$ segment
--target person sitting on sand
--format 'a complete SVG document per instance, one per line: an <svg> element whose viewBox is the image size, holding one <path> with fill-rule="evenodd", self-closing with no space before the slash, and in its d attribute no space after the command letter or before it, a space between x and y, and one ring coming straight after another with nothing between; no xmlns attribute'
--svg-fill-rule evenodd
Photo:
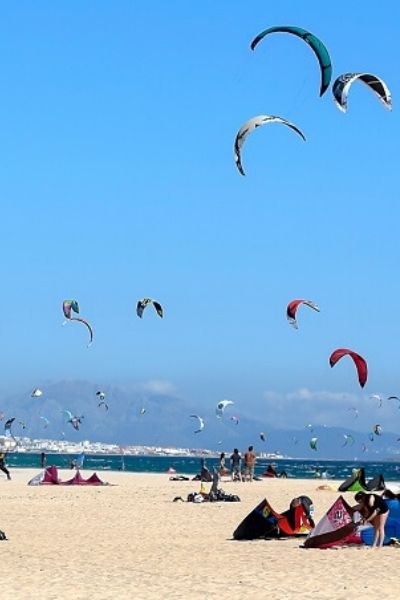
<svg viewBox="0 0 400 600"><path fill-rule="evenodd" d="M220 476L222 476L230 473L226 467L225 460L226 460L224 451L220 455L220 457L218 467L218 472Z"/></svg>
<svg viewBox="0 0 400 600"><path fill-rule="evenodd" d="M374 548L383 546L385 535L385 525L389 512L389 508L387 502L382 497L377 494L370 494L363 492L359 492L355 495L355 499L359 504L352 508L360 511L363 518L362 521L363 524L371 523L374 528L374 537L372 547Z"/></svg>
<svg viewBox="0 0 400 600"><path fill-rule="evenodd" d="M237 448L235 448L230 458L232 471L232 479L233 481L237 480L242 481L241 470L241 465L242 457Z"/></svg>
<svg viewBox="0 0 400 600"><path fill-rule="evenodd" d="M8 470L5 462L6 454L7 453L1 452L0 453L0 470L4 472L6 474L7 478L7 480L11 480L11 476L9 471Z"/></svg>
<svg viewBox="0 0 400 600"><path fill-rule="evenodd" d="M278 472L277 472L275 467L276 467L275 463L271 463L273 464L269 464L266 470L266 474L267 473L272 477L278 477Z"/></svg>

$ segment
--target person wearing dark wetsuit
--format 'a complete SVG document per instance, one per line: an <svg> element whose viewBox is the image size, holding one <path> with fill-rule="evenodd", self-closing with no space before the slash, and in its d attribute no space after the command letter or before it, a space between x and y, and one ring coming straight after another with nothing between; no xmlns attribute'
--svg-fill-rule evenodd
<svg viewBox="0 0 400 600"><path fill-rule="evenodd" d="M0 452L0 470L4 472L6 474L7 478L7 480L11 480L11 476L7 468L5 463L6 453L2 452Z"/></svg>
<svg viewBox="0 0 400 600"><path fill-rule="evenodd" d="M363 518L362 523L366 524L371 523L374 528L374 537L372 547L374 548L383 546L385 534L385 525L389 512L389 508L386 500L377 494L370 494L362 492L358 492L355 496L355 499L359 504L354 508L360 512Z"/></svg>

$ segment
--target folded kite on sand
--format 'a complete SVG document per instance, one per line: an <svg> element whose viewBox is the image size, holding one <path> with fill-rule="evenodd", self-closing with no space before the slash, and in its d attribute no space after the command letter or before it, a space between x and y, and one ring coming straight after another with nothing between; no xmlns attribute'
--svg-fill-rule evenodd
<svg viewBox="0 0 400 600"><path fill-rule="evenodd" d="M95 472L87 479L83 478L78 470L71 479L64 482L60 480L56 466L52 466L47 468L30 480L27 484L32 486L43 485L96 485L98 486L103 485L109 485L108 483L101 480Z"/></svg>

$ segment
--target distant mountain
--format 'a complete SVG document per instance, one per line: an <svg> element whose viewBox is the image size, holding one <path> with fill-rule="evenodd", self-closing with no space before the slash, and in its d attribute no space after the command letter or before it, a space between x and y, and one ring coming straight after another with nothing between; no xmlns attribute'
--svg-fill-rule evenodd
<svg viewBox="0 0 400 600"><path fill-rule="evenodd" d="M31 391L4 399L0 405L0 411L4 412L3 424L7 418L16 417L13 428L14 435L35 438L67 439L73 441L89 440L122 445L150 445L204 448L230 452L233 448L246 449L250 444L254 445L257 452L280 452L288 456L318 459L327 458L340 458L347 459L360 458L381 460L388 457L400 457L400 445L397 434L386 432L370 441L368 435L342 428L314 427L312 432L305 428L298 430L273 429L255 417L242 417L237 425L231 418L232 411L227 410L224 419L217 419L214 408L205 408L200 415L205 421L205 429L196 435L197 421L189 416L198 412L198 407L191 406L187 401L177 397L166 385L156 382L151 385L109 386L104 389L109 410L98 406L99 400L95 393L100 389L95 383L86 381L61 381L41 385L44 394L38 398L31 398ZM69 410L75 415L84 416L80 431L75 431L64 416L62 410ZM309 445L310 437L318 437L318 451L313 451ZM351 434L355 440L345 444L345 434ZM260 432L267 434L265 443L260 438ZM47 429L41 416L49 420ZM26 429L22 430L22 423L26 423Z"/></svg>

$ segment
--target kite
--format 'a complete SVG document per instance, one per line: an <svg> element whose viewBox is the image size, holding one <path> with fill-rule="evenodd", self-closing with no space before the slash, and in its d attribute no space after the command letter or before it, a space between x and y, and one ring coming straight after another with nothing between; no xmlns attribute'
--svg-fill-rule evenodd
<svg viewBox="0 0 400 600"><path fill-rule="evenodd" d="M353 446L355 442L355 441L352 435L348 434L344 434L344 442L342 445L342 447L344 447L348 445L350 443L351 446Z"/></svg>
<svg viewBox="0 0 400 600"><path fill-rule="evenodd" d="M63 312L65 317L67 321L76 321L81 323L86 326L89 332L89 339L88 348L92 344L93 340L93 330L90 324L86 320L79 317L73 317L72 312L79 314L79 303L75 300L64 300L63 305Z"/></svg>
<svg viewBox="0 0 400 600"><path fill-rule="evenodd" d="M12 434L11 428L14 421L15 421L15 417L7 420L4 425L5 436L7 437L11 437L14 439L15 439L13 435Z"/></svg>
<svg viewBox="0 0 400 600"><path fill-rule="evenodd" d="M248 135L257 128L268 123L280 123L285 125L295 131L305 142L306 139L303 133L298 127L282 117L270 115L260 115L252 118L245 122L243 126L239 130L236 136L234 144L234 157L236 165L241 175L245 175L241 160L241 149Z"/></svg>
<svg viewBox="0 0 400 600"><path fill-rule="evenodd" d="M35 388L31 393L31 397L33 397L37 398L41 396L42 396L43 392L39 388Z"/></svg>
<svg viewBox="0 0 400 600"><path fill-rule="evenodd" d="M196 415L190 415L191 418L195 418L198 419L199 426L197 430L194 431L194 433L200 433L204 428L204 421L200 416Z"/></svg>
<svg viewBox="0 0 400 600"><path fill-rule="evenodd" d="M362 445L362 450L363 452L367 452L368 450L367 446L364 442Z"/></svg>
<svg viewBox="0 0 400 600"><path fill-rule="evenodd" d="M346 410L351 411L355 412L354 413L354 417L357 418L358 418L359 414L358 408L357 410L355 407L350 407Z"/></svg>
<svg viewBox="0 0 400 600"><path fill-rule="evenodd" d="M25 422L23 421L18 421L18 423L21 427L24 431L25 430L27 426Z"/></svg>
<svg viewBox="0 0 400 600"><path fill-rule="evenodd" d="M390 396L389 395L388 400L397 400L399 403L398 409L399 407L400 409L400 398L396 396Z"/></svg>
<svg viewBox="0 0 400 600"><path fill-rule="evenodd" d="M378 400L379 404L378 403L378 408L381 408L383 403L383 401L382 397L377 394L374 394L370 396L371 399Z"/></svg>
<svg viewBox="0 0 400 600"><path fill-rule="evenodd" d="M329 87L332 75L332 66L330 57L327 49L320 39L318 38L310 32L302 28L294 26L274 26L276 27L271 27L258 34L251 43L251 49L254 50L258 43L267 35L271 33L288 33L299 37L305 41L313 50L318 60L321 72L320 97L324 94Z"/></svg>
<svg viewBox="0 0 400 600"><path fill-rule="evenodd" d="M355 364L357 370L359 382L361 387L365 387L364 386L367 380L368 372L367 364L364 358L358 354L351 350L347 349L336 349L331 355L329 360L331 368L335 366L335 365L343 356L348 355L351 357Z"/></svg>
<svg viewBox="0 0 400 600"><path fill-rule="evenodd" d="M142 298L144 299L138 301L137 304L136 312L138 317L142 318L144 310L149 304L153 304L154 307L159 317L163 318L163 309L160 303L150 298Z"/></svg>
<svg viewBox="0 0 400 600"><path fill-rule="evenodd" d="M374 436L372 432L368 434L368 437L371 442L375 441L374 440Z"/></svg>
<svg viewBox="0 0 400 600"><path fill-rule="evenodd" d="M234 403L233 401L227 400L223 400L219 402L216 408L216 414L218 418L222 418L224 413L225 408L230 405L233 405Z"/></svg>
<svg viewBox="0 0 400 600"><path fill-rule="evenodd" d="M231 420L237 425L239 424L239 418L236 416L231 416Z"/></svg>
<svg viewBox="0 0 400 600"><path fill-rule="evenodd" d="M320 309L317 304L309 300L296 299L290 302L287 307L287 318L290 324L296 329L298 329L296 318L296 313L299 306L303 304L309 307L318 312L320 312Z"/></svg>
<svg viewBox="0 0 400 600"><path fill-rule="evenodd" d="M312 437L309 443L310 447L310 448L316 451L317 449L317 445L318 439L317 437Z"/></svg>
<svg viewBox="0 0 400 600"><path fill-rule="evenodd" d="M140 410L139 414L141 415L139 416L143 416L146 412L146 408L142 407Z"/></svg>
<svg viewBox="0 0 400 600"><path fill-rule="evenodd" d="M98 407L104 406L107 412L109 410L109 406L108 405L105 401L106 394L102 391L97 391L96 394L98 396L99 400Z"/></svg>
<svg viewBox="0 0 400 600"><path fill-rule="evenodd" d="M312 424L308 424L304 427L306 428L311 432L313 432L313 428Z"/></svg>
<svg viewBox="0 0 400 600"><path fill-rule="evenodd" d="M79 430L79 425L82 424L83 415L78 417L79 416L75 416L68 410L63 410L62 412L68 417L67 422L71 424L75 430Z"/></svg>
<svg viewBox="0 0 400 600"><path fill-rule="evenodd" d="M48 429L46 428L48 427L50 423L49 419L43 416L40 416L40 419L43 420L44 424L44 429Z"/></svg>
<svg viewBox="0 0 400 600"><path fill-rule="evenodd" d="M260 438L264 443L266 440L266 434L263 432L261 432L260 434Z"/></svg>
<svg viewBox="0 0 400 600"><path fill-rule="evenodd" d="M382 434L382 428L380 424L375 424L373 427L373 433L377 436L383 435Z"/></svg>
<svg viewBox="0 0 400 600"><path fill-rule="evenodd" d="M342 112L347 112L347 100L349 91L352 84L356 81L360 81L369 87L388 110L392 110L392 105L391 94L385 82L375 75L367 73L347 73L339 76L335 81L332 88L335 103Z"/></svg>

